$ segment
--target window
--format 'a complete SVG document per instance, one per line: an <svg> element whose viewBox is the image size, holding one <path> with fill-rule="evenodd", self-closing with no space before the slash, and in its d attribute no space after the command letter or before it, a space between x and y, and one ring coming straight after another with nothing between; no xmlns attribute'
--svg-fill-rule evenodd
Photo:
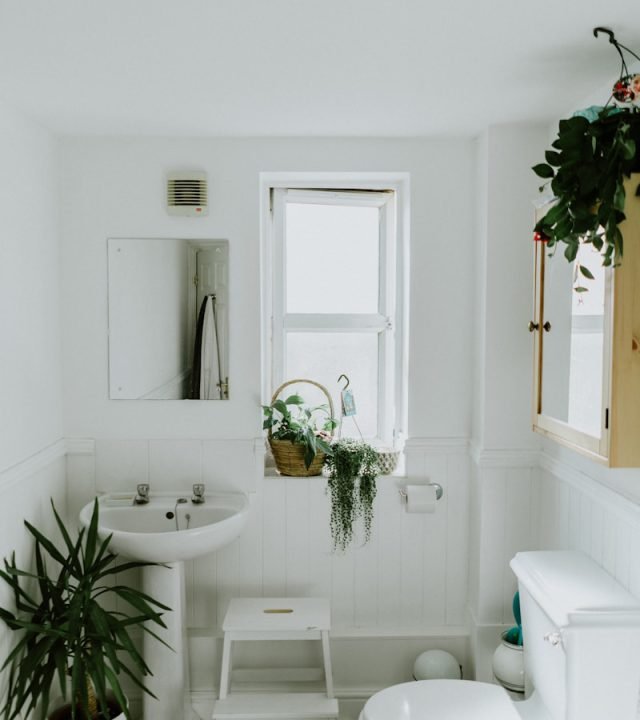
<svg viewBox="0 0 640 720"><path fill-rule="evenodd" d="M405 325L401 264L404 255L399 252L398 193L395 188L311 189L270 185L266 253L266 351L264 359L266 368L265 396L270 399L272 390L286 380L298 377L317 380L331 392L337 415L340 407L338 377L343 373L349 377L357 405L356 424L346 419L342 431L343 435L379 440L387 444L396 442L404 424L403 341Z"/></svg>

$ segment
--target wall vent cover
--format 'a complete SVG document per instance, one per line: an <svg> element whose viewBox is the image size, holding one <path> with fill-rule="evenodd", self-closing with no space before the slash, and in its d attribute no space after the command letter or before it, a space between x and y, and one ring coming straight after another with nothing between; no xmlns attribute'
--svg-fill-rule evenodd
<svg viewBox="0 0 640 720"><path fill-rule="evenodd" d="M208 199L207 178L205 173L197 172L190 172L186 173L170 173L167 180L167 210L170 215L189 216L203 216L208 214Z"/></svg>

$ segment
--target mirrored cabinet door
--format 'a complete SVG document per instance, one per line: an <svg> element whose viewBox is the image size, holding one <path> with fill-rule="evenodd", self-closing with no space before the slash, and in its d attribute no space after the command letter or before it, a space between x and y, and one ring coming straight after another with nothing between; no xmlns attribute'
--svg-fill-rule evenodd
<svg viewBox="0 0 640 720"><path fill-rule="evenodd" d="M568 263L559 247L555 252L549 251L544 243L536 243L536 265L539 269L536 319L532 331L537 333L538 357L538 381L534 423L539 430L562 436L568 444L578 445L586 451L600 457L607 457L609 378L610 361L611 271L602 267L599 254L589 245L582 246L575 261ZM585 272L594 278L588 280Z"/></svg>
<svg viewBox="0 0 640 720"><path fill-rule="evenodd" d="M582 246L574 263L568 263L564 256L564 244L550 250L544 242L535 242L535 296L533 317L529 323L534 349L533 410L533 430L611 467L640 467L640 442L637 437L640 426L640 196L636 192L640 185L640 173L626 181L626 219L620 226L624 241L624 257L616 268L603 268L599 254L586 244Z"/></svg>

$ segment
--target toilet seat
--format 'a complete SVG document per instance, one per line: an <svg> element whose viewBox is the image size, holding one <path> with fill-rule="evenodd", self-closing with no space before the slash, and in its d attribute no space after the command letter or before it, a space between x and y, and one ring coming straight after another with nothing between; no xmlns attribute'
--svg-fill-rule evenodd
<svg viewBox="0 0 640 720"><path fill-rule="evenodd" d="M377 693L368 700L360 716L360 720L450 720L523 720L502 686L482 682L459 680L426 680L395 685Z"/></svg>

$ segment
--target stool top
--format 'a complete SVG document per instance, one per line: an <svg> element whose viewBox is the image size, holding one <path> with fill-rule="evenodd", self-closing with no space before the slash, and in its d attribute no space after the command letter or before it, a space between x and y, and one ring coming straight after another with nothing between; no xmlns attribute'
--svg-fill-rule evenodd
<svg viewBox="0 0 640 720"><path fill-rule="evenodd" d="M230 602L222 627L223 631L257 631L272 632L318 630L330 630L330 608L328 600L324 598L233 598Z"/></svg>

